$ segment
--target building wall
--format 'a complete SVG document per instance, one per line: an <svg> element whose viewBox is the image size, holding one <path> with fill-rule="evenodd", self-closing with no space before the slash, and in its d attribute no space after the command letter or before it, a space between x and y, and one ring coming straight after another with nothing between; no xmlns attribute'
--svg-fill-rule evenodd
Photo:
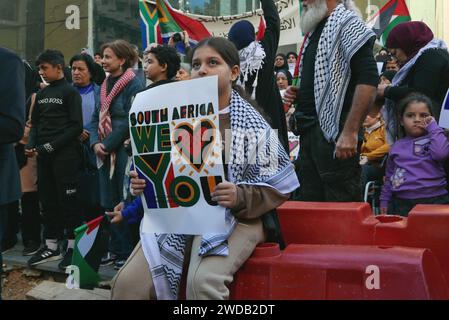
<svg viewBox="0 0 449 320"><path fill-rule="evenodd" d="M67 63L74 54L81 52L81 49L87 46L88 26L88 0L45 0L45 38L44 47L47 49L58 49L63 53L66 59ZM66 20L71 16L65 11L70 5L76 5L80 10L80 29L68 29L66 25Z"/></svg>
<svg viewBox="0 0 449 320"><path fill-rule="evenodd" d="M436 0L407 0L407 4L413 21L422 21L429 25L430 28L435 32L437 31L436 18Z"/></svg>
<svg viewBox="0 0 449 320"><path fill-rule="evenodd" d="M93 0L94 2L93 29L94 51L98 51L102 44L118 39L123 39L140 47L141 45L141 33L139 23L139 9L137 0Z"/></svg>
<svg viewBox="0 0 449 320"><path fill-rule="evenodd" d="M10 1L0 0L0 45L8 48L16 52L24 52L26 47L26 40L24 32L26 25L26 8L27 2L23 0L19 0L12 3ZM22 58L25 54L21 54Z"/></svg>
<svg viewBox="0 0 449 320"><path fill-rule="evenodd" d="M418 21L424 21L432 30L437 38L443 39L449 45L449 1L445 0L408 0L409 9L410 9L413 20Z"/></svg>
<svg viewBox="0 0 449 320"><path fill-rule="evenodd" d="M435 20L436 28L436 33L438 37L444 40L448 45L449 43L449 23L448 19L449 15L449 1L445 0L437 0L436 3L436 16Z"/></svg>

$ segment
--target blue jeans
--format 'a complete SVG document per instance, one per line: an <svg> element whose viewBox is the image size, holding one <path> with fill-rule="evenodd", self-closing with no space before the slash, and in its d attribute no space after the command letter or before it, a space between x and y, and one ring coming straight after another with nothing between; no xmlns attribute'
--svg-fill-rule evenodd
<svg viewBox="0 0 449 320"><path fill-rule="evenodd" d="M133 250L134 248L132 241L129 225L125 222L123 222L119 224L109 224L108 227L110 236L108 248L109 252L116 254L118 259L127 259Z"/></svg>

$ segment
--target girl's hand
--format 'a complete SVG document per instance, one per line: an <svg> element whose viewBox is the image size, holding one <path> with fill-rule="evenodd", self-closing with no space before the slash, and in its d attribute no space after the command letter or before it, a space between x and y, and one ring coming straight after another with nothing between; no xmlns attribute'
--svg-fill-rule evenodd
<svg viewBox="0 0 449 320"><path fill-rule="evenodd" d="M417 126L423 130L425 130L427 131L428 124L429 125L434 119L435 121L434 117L430 116L429 116L425 118L417 125Z"/></svg>
<svg viewBox="0 0 449 320"><path fill-rule="evenodd" d="M222 182L216 186L215 190L211 193L212 201L216 201L220 205L226 208L230 208L231 209L237 206L237 187L235 184L228 182Z"/></svg>
<svg viewBox="0 0 449 320"><path fill-rule="evenodd" d="M436 121L434 117L432 116L430 116L424 119L424 124L426 128L432 121Z"/></svg>
<svg viewBox="0 0 449 320"><path fill-rule="evenodd" d="M131 179L131 194L137 196L142 195L146 186L146 182L144 179L140 179L137 172L135 171L130 171L129 175Z"/></svg>

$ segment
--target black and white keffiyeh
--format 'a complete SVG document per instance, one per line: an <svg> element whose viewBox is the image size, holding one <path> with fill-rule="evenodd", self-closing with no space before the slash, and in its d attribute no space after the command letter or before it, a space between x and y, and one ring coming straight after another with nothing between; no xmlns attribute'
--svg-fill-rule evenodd
<svg viewBox="0 0 449 320"><path fill-rule="evenodd" d="M329 17L324 28L320 38L316 56L314 85L315 101L319 122L325 138L329 141L335 141L339 132L339 122L347 90L351 77L350 62L355 53L375 35L366 25L354 11L346 9L344 4L339 4ZM299 82L301 76L304 59L301 59ZM306 49L310 41L309 36L305 44Z"/></svg>
<svg viewBox="0 0 449 320"><path fill-rule="evenodd" d="M262 68L266 54L260 42L259 41L255 41L239 51L241 75L236 83L244 88L253 75L256 75L252 84L252 90L251 95L252 99L255 99L255 91L257 87L259 70Z"/></svg>
<svg viewBox="0 0 449 320"><path fill-rule="evenodd" d="M283 194L291 193L299 187L299 183L294 168L278 138L276 133L256 110L235 91L233 91L231 100L230 113L232 136L230 155L230 161L228 165L228 180L238 185L243 184L265 186L274 188ZM145 257L149 264L157 297L161 300L172 300L177 299L181 280L186 244L190 236L171 234L166 235L145 233L141 232L141 241ZM203 257L215 255L226 256L230 253L227 241L237 225L237 221L228 208L226 212L226 225L227 231L223 234L207 234L203 235L200 248L191 248L198 251L198 255Z"/></svg>
<svg viewBox="0 0 449 320"><path fill-rule="evenodd" d="M256 111L253 106L243 99L234 91L232 95L230 114L232 134L232 141L230 155L230 162L228 168L230 178L233 183L270 186L276 189L281 193L287 194L299 187L294 168L290 161L288 156L278 138L277 131L272 129L259 112Z"/></svg>

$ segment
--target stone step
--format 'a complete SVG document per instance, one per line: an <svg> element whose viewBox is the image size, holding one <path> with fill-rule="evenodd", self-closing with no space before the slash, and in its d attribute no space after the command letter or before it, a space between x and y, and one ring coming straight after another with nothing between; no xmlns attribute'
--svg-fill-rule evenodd
<svg viewBox="0 0 449 320"><path fill-rule="evenodd" d="M3 263L11 266L28 268L27 263L31 256L23 256L22 253L23 247L21 244L17 244L15 247L3 254ZM51 262L43 263L32 268L45 272L60 274L61 276L65 274L65 272L59 269L58 265L60 261L53 261ZM111 280L115 275L117 271L114 269L113 264L109 266L103 266L99 268L99 273L101 280L107 282Z"/></svg>
<svg viewBox="0 0 449 320"><path fill-rule="evenodd" d="M61 283L49 281L43 281L43 282L31 290L26 294L27 299L32 300L110 300L110 290L101 289L95 288L94 290L72 289L68 289L65 283Z"/></svg>

